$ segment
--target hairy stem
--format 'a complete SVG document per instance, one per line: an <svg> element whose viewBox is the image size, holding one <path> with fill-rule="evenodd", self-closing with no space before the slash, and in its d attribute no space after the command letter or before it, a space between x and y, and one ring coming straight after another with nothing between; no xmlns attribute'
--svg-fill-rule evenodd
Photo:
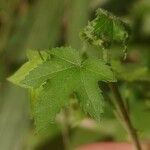
<svg viewBox="0 0 150 150"><path fill-rule="evenodd" d="M109 86L113 93L115 98L113 102L116 108L118 113L120 114L121 118L121 120L123 120L126 126L128 132L137 150L142 150L141 147L140 141L137 134L135 129L133 127L127 111L122 98L117 85L116 83L110 83Z"/></svg>

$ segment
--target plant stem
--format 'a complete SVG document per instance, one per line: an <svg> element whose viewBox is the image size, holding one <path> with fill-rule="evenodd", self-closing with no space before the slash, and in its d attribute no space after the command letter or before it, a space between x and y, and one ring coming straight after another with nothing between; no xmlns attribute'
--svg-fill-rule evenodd
<svg viewBox="0 0 150 150"><path fill-rule="evenodd" d="M141 147L140 141L137 134L135 129L133 127L127 111L122 98L118 88L118 85L115 83L110 83L109 86L113 93L115 98L113 104L114 102L115 108L116 106L117 111L122 118L120 118L124 121L128 132L137 150L142 150Z"/></svg>
<svg viewBox="0 0 150 150"><path fill-rule="evenodd" d="M44 62L44 59L40 51L38 49L38 53L42 61L43 60Z"/></svg>
<svg viewBox="0 0 150 150"><path fill-rule="evenodd" d="M63 123L62 127L63 125L62 130L63 141L65 149L66 150L71 150L70 138L69 131L68 115L68 111L67 108L64 108L63 115Z"/></svg>
<svg viewBox="0 0 150 150"><path fill-rule="evenodd" d="M119 91L117 83L110 83L109 86L112 91L115 98L113 102L117 110L118 116L122 117L119 119L123 120L129 135L130 135L131 138L137 150L142 150L141 147L140 141L137 134L135 129L133 127L130 119L126 108L121 95ZM103 59L106 63L110 65L110 59L109 50L104 48L103 49Z"/></svg>

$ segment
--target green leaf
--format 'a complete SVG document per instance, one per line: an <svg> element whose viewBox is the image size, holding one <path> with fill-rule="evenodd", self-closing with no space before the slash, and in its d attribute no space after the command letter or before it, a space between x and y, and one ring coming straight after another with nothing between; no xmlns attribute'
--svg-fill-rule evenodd
<svg viewBox="0 0 150 150"><path fill-rule="evenodd" d="M20 82L25 79L25 78L29 73L32 69L36 68L39 63L40 65L43 61L41 57L40 56L38 51L28 50L27 55L27 56L29 60L28 62L27 62L23 65L22 66L15 74L8 78L9 81L20 86L25 87L26 87L25 85ZM41 53L46 60L47 55L46 52L42 51L44 52L41 52Z"/></svg>
<svg viewBox="0 0 150 150"><path fill-rule="evenodd" d="M129 27L122 21L117 17L110 13L105 10L101 9L98 9L96 14L96 18L90 22L88 24L81 33L81 38L91 44L94 45L106 48L110 46L113 42L120 42L124 44L126 43L129 37Z"/></svg>
<svg viewBox="0 0 150 150"><path fill-rule="evenodd" d="M38 131L45 131L55 120L57 113L59 113L63 107L67 107L69 104L69 99L72 94L76 94L80 104L85 113L89 114L93 118L100 122L101 116L102 111L103 113L103 98L102 93L98 85L98 81L110 82L114 82L115 78L110 66L106 65L102 60L96 59L88 59L82 62L79 52L69 47L61 48L56 48L48 51L49 57L46 61L43 61L43 63L39 64L27 74L21 82L21 85L24 85L25 87L29 87L38 91L38 94L36 94L36 100L33 105L33 114L35 121L36 126Z"/></svg>
<svg viewBox="0 0 150 150"><path fill-rule="evenodd" d="M105 64L102 60L88 59L82 63L79 53L75 50L70 48L57 48L47 52L51 55L51 59L39 65L29 73L26 77L21 83L32 88L39 88L43 84L42 89L43 88L39 94L38 99L35 106L35 111L34 115L37 128L38 131L45 130L50 124L50 123L54 122L56 116L58 112L60 112L61 108L65 107L69 104L68 101L71 94L76 93L80 104L84 111L94 118L99 121L101 117L101 113L103 112L103 97L98 85L98 81L111 82L115 81L114 75L110 67Z"/></svg>

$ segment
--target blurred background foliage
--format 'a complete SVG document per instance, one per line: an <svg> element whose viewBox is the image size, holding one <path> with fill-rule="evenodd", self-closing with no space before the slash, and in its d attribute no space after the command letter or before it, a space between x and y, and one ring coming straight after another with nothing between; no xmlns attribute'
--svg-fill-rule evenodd
<svg viewBox="0 0 150 150"><path fill-rule="evenodd" d="M112 58L112 63L117 72L119 80L120 89L134 124L137 129L141 139L146 140L150 140L150 77L150 22L150 0L65 0L0 0L0 150L44 150L53 149L57 150L64 149L63 137L59 128L55 124L50 128L48 135L36 135L34 131L34 124L30 116L29 101L30 97L25 90L23 90L7 82L6 78L14 72L26 61L25 54L27 49L46 49L58 46L69 45L80 50L85 51L82 42L79 37L79 33L83 27L87 24L88 20L94 18L96 9L101 7L112 12L116 15L122 17L125 21L130 23L132 31L132 37L129 45L127 61L119 61L122 57L122 48L117 45L114 45L111 51ZM100 141L121 141L128 140L128 136L122 127L119 121L115 118L114 109L109 102L109 97L112 97L111 93L106 95L106 103L105 112L100 126L96 124L93 120L86 118L78 109L75 111L70 111L69 123L70 139L72 146L77 146L86 143ZM87 48L87 55L94 57L100 57L100 50L93 47ZM103 85L104 91L107 90L105 85Z"/></svg>

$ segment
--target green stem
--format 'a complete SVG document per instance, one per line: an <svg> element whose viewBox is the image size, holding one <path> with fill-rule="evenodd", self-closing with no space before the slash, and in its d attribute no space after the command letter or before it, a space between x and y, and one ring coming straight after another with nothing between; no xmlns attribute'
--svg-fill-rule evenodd
<svg viewBox="0 0 150 150"><path fill-rule="evenodd" d="M42 61L43 60L44 62L44 59L40 51L38 49L38 53Z"/></svg>
<svg viewBox="0 0 150 150"><path fill-rule="evenodd" d="M140 141L137 134L135 129L133 127L127 111L125 106L123 102L123 100L119 91L118 87L116 83L110 83L109 86L112 91L115 98L113 102L116 108L118 113L121 114L118 116L121 116L121 120L123 120L126 126L128 132L137 150L142 150L141 147Z"/></svg>
<svg viewBox="0 0 150 150"><path fill-rule="evenodd" d="M113 102L117 110L118 116L121 117L120 120L123 120L129 135L130 135L131 138L137 150L141 150L141 146L140 141L137 134L135 129L134 129L130 119L126 108L124 104L123 100L119 91L117 83L110 83L109 86L112 91L115 98ZM104 48L103 51L103 57L104 61L108 64L110 64L110 61L109 50Z"/></svg>
<svg viewBox="0 0 150 150"><path fill-rule="evenodd" d="M67 108L64 108L63 115L63 120L62 131L63 141L65 149L66 150L71 150L71 145L69 131L68 114L69 115Z"/></svg>

